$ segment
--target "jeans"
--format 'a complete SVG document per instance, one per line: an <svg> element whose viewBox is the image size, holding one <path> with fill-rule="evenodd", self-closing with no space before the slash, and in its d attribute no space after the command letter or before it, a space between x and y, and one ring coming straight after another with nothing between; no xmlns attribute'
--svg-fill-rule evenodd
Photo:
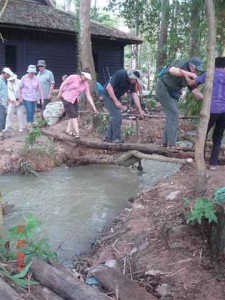
<svg viewBox="0 0 225 300"><path fill-rule="evenodd" d="M212 114L211 112L208 125L207 134L214 125L216 125L215 126L212 137L213 145L209 162L211 164L209 165L215 166L218 164L218 160L220 149L224 131L225 129L225 111L224 113Z"/></svg>
<svg viewBox="0 0 225 300"><path fill-rule="evenodd" d="M169 146L173 146L175 145L177 141L178 121L179 114L178 105L178 99L171 97L171 96L167 88L164 83L160 80L159 80L156 85L155 90L157 99L160 103L161 104L166 116L166 123L163 135L162 143L167 145Z"/></svg>
<svg viewBox="0 0 225 300"><path fill-rule="evenodd" d="M110 124L106 132L105 138L110 141L121 140L121 134L122 116L121 109L117 108L114 102L109 96L105 95L103 97L104 104L109 112L110 118Z"/></svg>
<svg viewBox="0 0 225 300"><path fill-rule="evenodd" d="M0 104L0 131L4 129L5 129L6 117L6 108Z"/></svg>
<svg viewBox="0 0 225 300"><path fill-rule="evenodd" d="M37 101L33 101L23 100L23 103L25 107L26 111L27 119L27 123L33 123L34 121L34 115Z"/></svg>

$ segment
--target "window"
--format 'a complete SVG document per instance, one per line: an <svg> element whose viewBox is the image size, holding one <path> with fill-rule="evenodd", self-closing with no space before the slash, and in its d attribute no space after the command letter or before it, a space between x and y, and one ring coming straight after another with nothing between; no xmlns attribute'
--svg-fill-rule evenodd
<svg viewBox="0 0 225 300"><path fill-rule="evenodd" d="M17 71L17 50L16 46L10 45L6 45L5 48L5 66L10 68L12 71L16 73Z"/></svg>

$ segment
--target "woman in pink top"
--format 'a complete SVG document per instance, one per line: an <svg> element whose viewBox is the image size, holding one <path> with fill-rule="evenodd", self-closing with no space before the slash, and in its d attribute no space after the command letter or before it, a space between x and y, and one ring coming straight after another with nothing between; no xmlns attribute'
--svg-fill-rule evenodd
<svg viewBox="0 0 225 300"><path fill-rule="evenodd" d="M30 125L34 122L34 115L37 101L39 98L39 92L41 96L42 105L44 103L43 96L43 91L39 80L35 74L37 73L35 65L29 65L28 67L27 74L22 77L20 84L20 102L24 101L23 102L24 106L25 106L27 118L27 125L30 129Z"/></svg>
<svg viewBox="0 0 225 300"><path fill-rule="evenodd" d="M90 93L89 86L87 80L92 80L91 74L89 69L85 69L80 75L71 75L66 78L61 85L58 94L58 98L62 98L62 100L67 116L68 114L69 120L68 125L66 131L67 134L79 138L79 134L78 113L78 105L80 98L81 93L84 92L88 101L90 104L93 110L96 114L98 113L93 100Z"/></svg>

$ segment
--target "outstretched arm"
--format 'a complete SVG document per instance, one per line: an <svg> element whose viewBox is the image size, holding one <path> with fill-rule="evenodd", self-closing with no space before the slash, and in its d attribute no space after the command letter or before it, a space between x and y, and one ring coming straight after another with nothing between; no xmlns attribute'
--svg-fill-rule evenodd
<svg viewBox="0 0 225 300"><path fill-rule="evenodd" d="M137 93L135 92L133 92L132 95L134 101L136 106L137 106L139 113L142 118L144 118L145 114L146 115L144 111L142 110L140 102L140 99Z"/></svg>

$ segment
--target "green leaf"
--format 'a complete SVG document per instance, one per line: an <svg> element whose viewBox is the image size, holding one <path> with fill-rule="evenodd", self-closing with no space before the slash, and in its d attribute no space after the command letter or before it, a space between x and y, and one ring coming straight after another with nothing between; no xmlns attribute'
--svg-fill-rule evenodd
<svg viewBox="0 0 225 300"><path fill-rule="evenodd" d="M12 279L18 279L22 278L26 276L31 266L32 262L30 262L24 269L17 274L11 276Z"/></svg>
<svg viewBox="0 0 225 300"><path fill-rule="evenodd" d="M190 200L186 197L183 197L184 205L184 206L188 206L190 204Z"/></svg>

